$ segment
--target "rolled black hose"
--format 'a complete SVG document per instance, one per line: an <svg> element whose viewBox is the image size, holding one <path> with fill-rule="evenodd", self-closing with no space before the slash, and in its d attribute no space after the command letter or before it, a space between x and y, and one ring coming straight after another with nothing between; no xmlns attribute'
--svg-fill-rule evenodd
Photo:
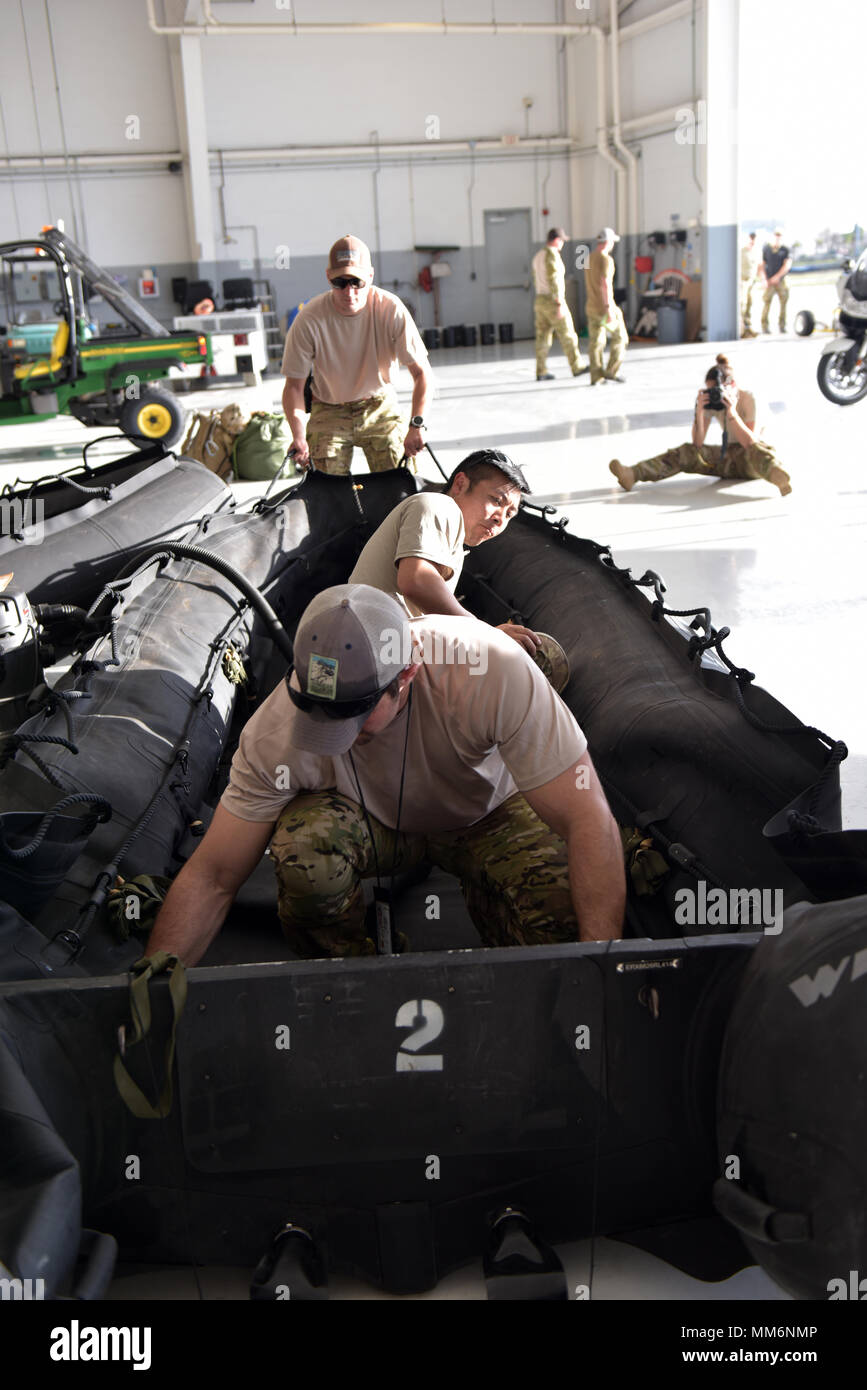
<svg viewBox="0 0 867 1390"><path fill-rule="evenodd" d="M275 611L259 591L232 565L218 554L198 545L175 542L157 542L136 552L112 582L116 582L125 577L144 562L159 556L167 558L187 558L213 568L237 587L265 623L275 644L290 664L294 658L292 643Z"/></svg>
<svg viewBox="0 0 867 1390"><path fill-rule="evenodd" d="M86 610L77 606L66 604L35 604L33 610L36 617L42 622L51 622L63 619L73 619L80 622L84 622L88 616Z"/></svg>

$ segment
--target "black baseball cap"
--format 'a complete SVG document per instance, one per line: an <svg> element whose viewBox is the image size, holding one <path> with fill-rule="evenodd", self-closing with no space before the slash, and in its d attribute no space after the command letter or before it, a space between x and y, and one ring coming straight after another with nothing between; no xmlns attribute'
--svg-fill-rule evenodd
<svg viewBox="0 0 867 1390"><path fill-rule="evenodd" d="M501 450L492 448L477 450L470 454L454 469L445 486L445 492L449 491L458 473L463 472L472 480L474 471L481 467L494 467L504 474L508 480L524 494L529 494L531 490L520 467L516 464Z"/></svg>

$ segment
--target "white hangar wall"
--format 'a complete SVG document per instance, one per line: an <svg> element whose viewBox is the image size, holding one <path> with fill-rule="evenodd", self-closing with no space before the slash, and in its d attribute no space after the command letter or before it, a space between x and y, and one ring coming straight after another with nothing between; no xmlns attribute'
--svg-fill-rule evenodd
<svg viewBox="0 0 867 1390"><path fill-rule="evenodd" d="M326 247L350 226L377 254L377 278L412 300L422 327L432 322L431 298L417 290L418 270L430 260L413 246L458 246L446 255L453 273L442 284L442 321L486 319L492 314L485 244L485 211L527 208L534 247L551 223L564 223L576 243L589 242L603 223L623 231L619 282L627 283L635 250L646 231L696 224L687 268L700 269L706 148L683 140L686 117L705 92L705 17L708 6L738 12L738 0L696 0L696 4L638 0L625 7L619 51L619 148L615 143L609 0L495 0L498 25L596 25L601 36L475 34L206 34L201 0L152 0L156 23L185 30L185 36L153 33L146 0L113 0L109 21L103 0L49 0L47 8L2 0L4 41L0 62L0 222L3 236L24 235L61 216L95 259L134 280L146 265L158 270L162 293L154 311L167 320L174 311L168 283L173 273L220 280L256 267L274 284L281 312L321 289ZM372 0L363 21L441 23L444 7L436 0ZM211 0L214 19L229 24L285 24L291 16L273 0L233 3ZM357 23L360 8L349 0L294 0L297 23ZM491 23L491 0L445 0L445 17L451 24ZM687 251L677 246L664 258L686 266ZM663 13L664 24L641 27ZM575 275L572 246L566 263Z"/></svg>

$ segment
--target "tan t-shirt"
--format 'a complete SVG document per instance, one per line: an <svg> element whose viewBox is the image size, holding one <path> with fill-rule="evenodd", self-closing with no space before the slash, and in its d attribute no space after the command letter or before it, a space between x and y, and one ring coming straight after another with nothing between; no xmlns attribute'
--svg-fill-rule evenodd
<svg viewBox="0 0 867 1390"><path fill-rule="evenodd" d="M513 639L474 618L433 615L412 622L413 639L423 663L415 678L400 826L405 831L426 832L464 828L482 819L518 790L525 792L543 786L575 764L587 748L584 733L537 666ZM295 795L335 788L358 804L359 798L348 755L325 757L298 751L290 745L291 723L300 716L282 681L244 727L221 804L242 820L273 823ZM406 706L384 731L352 752L367 810L386 826L395 828L408 710Z"/></svg>
<svg viewBox="0 0 867 1390"><path fill-rule="evenodd" d="M615 263L610 255L597 247L591 252L584 270L586 293L586 313L598 317L605 317L614 306L613 283L615 271ZM604 277L607 281L609 305L605 305L599 281Z"/></svg>
<svg viewBox="0 0 867 1390"><path fill-rule="evenodd" d="M561 256L554 247L546 245L534 255L532 262L536 295L549 295L559 300L563 299L565 292L565 268Z"/></svg>
<svg viewBox="0 0 867 1390"><path fill-rule="evenodd" d="M397 590L397 563L404 558L418 557L446 567L449 573L442 576L451 593L455 591L463 564L464 523L459 506L452 498L440 493L424 493L407 498L392 510L364 547L349 578L349 583L364 583L388 593L402 603L411 617L421 616L422 610Z"/></svg>
<svg viewBox="0 0 867 1390"><path fill-rule="evenodd" d="M741 280L746 281L755 280L758 276L758 269L762 258L758 247L746 245L741 248Z"/></svg>
<svg viewBox="0 0 867 1390"><path fill-rule="evenodd" d="M363 310L352 316L342 315L335 309L331 290L315 297L300 310L287 334L281 370L285 377L305 379L312 368L314 375L313 398L333 405L367 399L386 390L396 378L395 365L427 364L428 355L414 322L402 303L393 294L373 286Z"/></svg>

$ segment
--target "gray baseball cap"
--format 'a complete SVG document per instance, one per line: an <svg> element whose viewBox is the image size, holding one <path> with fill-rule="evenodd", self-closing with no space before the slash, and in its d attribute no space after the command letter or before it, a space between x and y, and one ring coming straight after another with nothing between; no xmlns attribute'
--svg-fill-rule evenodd
<svg viewBox="0 0 867 1390"><path fill-rule="evenodd" d="M300 619L294 643L294 667L287 680L287 688L296 711L289 742L296 748L320 755L340 755L348 751L371 712L395 677L411 662L411 633L406 611L388 594L365 584L345 584L325 589L310 603Z"/></svg>

